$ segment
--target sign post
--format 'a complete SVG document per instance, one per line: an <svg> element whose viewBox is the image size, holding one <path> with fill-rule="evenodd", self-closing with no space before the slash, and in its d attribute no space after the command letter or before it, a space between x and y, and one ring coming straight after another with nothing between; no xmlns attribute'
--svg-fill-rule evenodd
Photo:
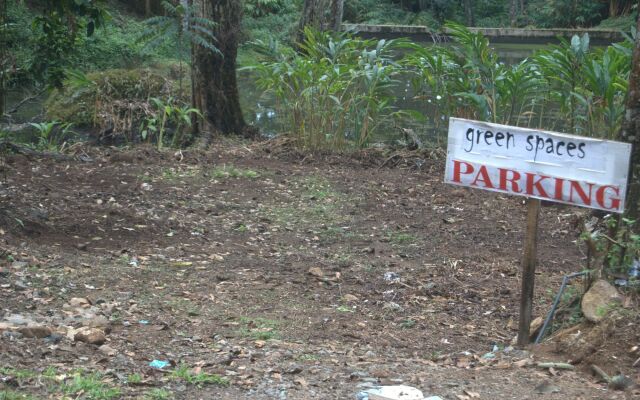
<svg viewBox="0 0 640 400"><path fill-rule="evenodd" d="M455 118L450 118L445 183L523 196L527 196L527 218L522 269L521 295L518 346L528 345L534 292L538 222L540 199L619 213L623 213L627 185L631 144L590 138L553 132L529 129Z"/></svg>
<svg viewBox="0 0 640 400"><path fill-rule="evenodd" d="M539 199L529 198L527 202L527 217L525 237L524 254L522 264L521 293L519 328L517 340L517 345L521 347L526 346L529 342L534 293L535 272L537 257L537 244L538 222L541 203Z"/></svg>

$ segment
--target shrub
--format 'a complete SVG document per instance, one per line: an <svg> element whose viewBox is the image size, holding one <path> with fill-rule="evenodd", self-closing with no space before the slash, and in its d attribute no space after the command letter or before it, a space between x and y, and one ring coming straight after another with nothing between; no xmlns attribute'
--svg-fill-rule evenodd
<svg viewBox="0 0 640 400"><path fill-rule="evenodd" d="M172 96L174 91L174 83L166 78L147 69L138 69L128 70L116 69L102 72L90 73L86 75L76 72L71 74L63 89L52 93L45 103L47 118L73 124L79 127L91 127L98 128L100 133L100 139L108 140L120 137L126 141L139 141L138 131L142 121L153 115L153 108L150 103L151 98L167 98Z"/></svg>

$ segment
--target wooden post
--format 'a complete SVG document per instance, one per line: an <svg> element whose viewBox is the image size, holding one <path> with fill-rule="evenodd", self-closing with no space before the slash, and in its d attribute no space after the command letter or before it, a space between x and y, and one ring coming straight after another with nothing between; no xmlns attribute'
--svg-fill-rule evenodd
<svg viewBox="0 0 640 400"><path fill-rule="evenodd" d="M517 346L523 347L529 344L530 326L532 314L534 291L537 245L537 240L538 222L541 203L538 199L529 198L527 201L527 221L524 248L524 255L522 263L521 300L520 309L519 330L517 340Z"/></svg>

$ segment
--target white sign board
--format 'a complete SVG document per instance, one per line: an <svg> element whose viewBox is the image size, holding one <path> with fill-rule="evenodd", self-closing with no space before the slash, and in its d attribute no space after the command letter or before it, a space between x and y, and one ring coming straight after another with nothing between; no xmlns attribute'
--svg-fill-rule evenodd
<svg viewBox="0 0 640 400"><path fill-rule="evenodd" d="M627 184L631 146L627 143L595 139L546 131L528 129L455 118L451 118L449 125L447 160L445 176L446 183L518 195L615 212L623 213Z"/></svg>

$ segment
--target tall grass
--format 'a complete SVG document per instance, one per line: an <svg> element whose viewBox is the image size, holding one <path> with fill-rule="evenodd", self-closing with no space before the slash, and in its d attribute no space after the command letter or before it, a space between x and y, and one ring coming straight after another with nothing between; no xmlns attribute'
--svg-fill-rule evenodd
<svg viewBox="0 0 640 400"><path fill-rule="evenodd" d="M302 147L313 149L327 148L344 149L348 147L365 147L375 132L386 122L402 114L392 106L395 100L394 89L398 83L396 76L405 69L394 60L395 51L405 42L384 40L376 41L355 39L346 34L334 35L307 29L299 53L275 43L254 42L254 48L263 55L264 60L247 68L255 71L258 85L275 96L281 110L289 121L290 133Z"/></svg>
<svg viewBox="0 0 640 400"><path fill-rule="evenodd" d="M447 131L448 118L454 116L519 126L561 131L601 138L615 138L621 125L631 63L631 51L635 32L624 43L594 50L590 47L588 35L561 41L514 65L502 63L486 37L455 23L447 23L453 43L426 47L404 41L375 41L358 39L344 34L334 35L308 30L300 52L296 52L275 42L254 44L264 58L249 68L255 71L258 85L275 96L279 110L286 115L291 134L301 146L313 149L327 147L338 149L367 146L377 131L392 131L409 116L414 117L411 125L420 129L422 134L442 143ZM396 93L402 93L407 79L412 83L412 103L423 112L396 109Z"/></svg>

